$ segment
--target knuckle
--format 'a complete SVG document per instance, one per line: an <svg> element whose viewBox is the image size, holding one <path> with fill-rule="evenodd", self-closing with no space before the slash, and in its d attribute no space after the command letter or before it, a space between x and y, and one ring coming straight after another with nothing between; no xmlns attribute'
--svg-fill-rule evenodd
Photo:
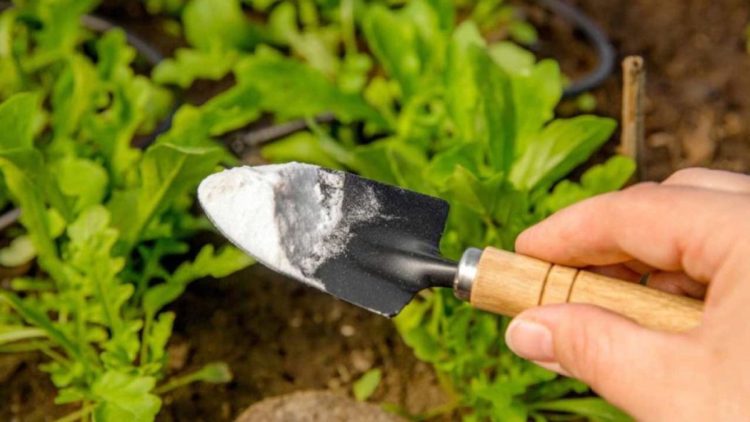
<svg viewBox="0 0 750 422"><path fill-rule="evenodd" d="M640 198L648 195L661 185L655 182L641 182L626 188L619 192L622 196Z"/></svg>
<svg viewBox="0 0 750 422"><path fill-rule="evenodd" d="M712 171L706 169L695 167L690 167L688 168L680 169L671 174L664 182L666 184L674 184L689 183L702 178L708 173Z"/></svg>

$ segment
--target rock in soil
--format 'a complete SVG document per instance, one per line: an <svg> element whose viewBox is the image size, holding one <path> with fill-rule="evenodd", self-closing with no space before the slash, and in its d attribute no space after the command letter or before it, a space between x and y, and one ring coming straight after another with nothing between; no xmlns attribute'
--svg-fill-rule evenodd
<svg viewBox="0 0 750 422"><path fill-rule="evenodd" d="M405 420L395 415L388 413L377 406L372 404L359 402L345 396L326 391L304 391L266 399L251 406L238 417L234 422L332 422L347 421L370 422L405 422Z"/></svg>

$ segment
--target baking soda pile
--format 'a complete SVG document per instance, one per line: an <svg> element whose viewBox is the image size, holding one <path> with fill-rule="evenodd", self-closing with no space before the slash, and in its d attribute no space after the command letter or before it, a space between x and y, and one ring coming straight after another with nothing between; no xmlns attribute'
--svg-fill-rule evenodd
<svg viewBox="0 0 750 422"><path fill-rule="evenodd" d="M369 191L357 196L356 207L347 207L353 212L344 213L344 189L345 173L328 170L312 165L296 163L277 165L236 167L210 176L201 183L198 190L199 200L207 215L217 228L236 245L268 267L322 289L324 285L313 276L320 265L344 252L348 241L352 235L350 230L353 224L369 220L378 215L380 205L373 191Z"/></svg>

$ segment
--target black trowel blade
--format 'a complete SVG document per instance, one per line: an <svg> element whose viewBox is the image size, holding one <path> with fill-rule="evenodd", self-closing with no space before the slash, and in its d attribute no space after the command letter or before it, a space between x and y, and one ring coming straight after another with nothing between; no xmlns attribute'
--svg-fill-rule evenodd
<svg viewBox="0 0 750 422"><path fill-rule="evenodd" d="M379 215L374 219L354 224L344 252L321 265L316 274L324 282L326 291L342 299L388 316L396 315L413 297L419 290L440 283L438 279L451 278L455 267L444 262L439 253L439 243L444 229L449 205L443 200L347 174L344 185L344 213L353 212L358 204L357 196L369 189L374 193L381 205Z"/></svg>
<svg viewBox="0 0 750 422"><path fill-rule="evenodd" d="M438 248L448 213L448 204L443 200L363 178L352 174L313 166L292 163L285 165L240 168L246 171L279 175L271 190L274 198L273 220L263 224L276 224L286 262L298 269L291 271L269 260L260 260L266 265L346 301L386 316L394 316L423 288L440 285L449 286L455 272L455 265L441 258ZM240 208L259 206L251 201L238 201L230 189L240 189L255 180L228 183L229 173L236 169L208 177L200 186L199 197L209 217L224 235L250 254L254 256L253 239L239 238L248 232L223 225L215 204L237 207L236 213L246 211ZM334 228L317 236L317 214L329 219L331 214L339 217ZM319 203L329 207L336 207L335 212L321 212ZM330 249L336 252L328 255L320 252ZM210 195L221 195L218 200Z"/></svg>

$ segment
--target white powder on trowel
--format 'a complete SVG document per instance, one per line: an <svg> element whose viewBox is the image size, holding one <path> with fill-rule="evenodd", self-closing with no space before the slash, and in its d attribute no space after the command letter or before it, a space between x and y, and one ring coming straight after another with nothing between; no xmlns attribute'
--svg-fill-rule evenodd
<svg viewBox="0 0 750 422"><path fill-rule="evenodd" d="M323 285L314 275L319 266L342 253L352 235L350 231L353 224L371 219L378 215L380 205L372 189L357 197L357 202L348 215L344 215L344 189L345 173L322 169L316 166L297 163L290 164L232 168L210 176L201 183L198 190L199 200L209 218L226 237L257 260L273 269L323 289Z"/></svg>

